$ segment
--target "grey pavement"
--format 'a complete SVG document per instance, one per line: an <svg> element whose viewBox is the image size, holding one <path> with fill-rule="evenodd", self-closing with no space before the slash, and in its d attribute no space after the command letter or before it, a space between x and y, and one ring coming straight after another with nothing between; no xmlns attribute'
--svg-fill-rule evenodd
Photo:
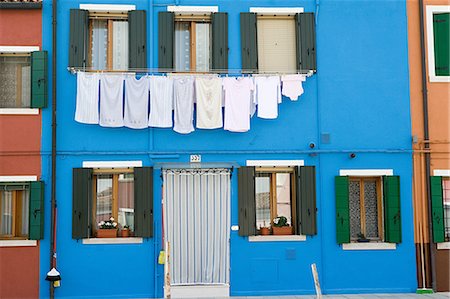
<svg viewBox="0 0 450 299"><path fill-rule="evenodd" d="M361 294L329 295L323 295L322 298L331 299L385 299L391 298L396 299L427 299L431 298L438 299L450 299L450 292L438 292L440 293L426 294L417 294L413 293L397 294ZM314 295L306 295L302 296L270 296L248 297L230 297L230 299L314 299L318 298Z"/></svg>

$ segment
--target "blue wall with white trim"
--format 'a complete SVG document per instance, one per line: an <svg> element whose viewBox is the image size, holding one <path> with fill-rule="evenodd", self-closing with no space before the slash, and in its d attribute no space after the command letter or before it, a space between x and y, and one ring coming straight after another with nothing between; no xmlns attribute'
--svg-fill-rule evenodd
<svg viewBox="0 0 450 299"><path fill-rule="evenodd" d="M146 167L162 162L189 162L189 154L202 154L202 162L228 162L244 166L246 160L285 159L305 160L305 165L316 165L317 179L318 234L301 242L250 242L232 230L230 243L231 249L230 292L235 296L297 294L313 294L314 290L310 264L317 263L323 293L392 292L414 292L416 287L413 232L411 148L406 13L406 1L320 0L286 1L182 1L108 1L107 4L133 4L147 12L147 38L149 67L157 67L157 12L166 10L166 5L218 5L220 11L229 14L229 68L241 68L239 12L249 12L249 7L304 7L305 12L316 12L317 73L304 83L305 92L296 103L284 98L279 107L279 116L276 120L251 119L251 131L244 133L233 133L222 130L198 130L188 135L180 135L169 129L153 129L103 128L97 125L87 125L74 122L76 87L76 77L67 71L69 40L69 10L83 3L104 4L103 1L58 0L57 83L57 199L58 203L57 264L62 276L61 287L55 290L56 298L135 297L163 297L163 266L157 264L157 255L161 247L161 178L157 169L154 176L154 238L144 239L143 244L87 245L72 239L72 168L81 167L83 161L141 160ZM395 175L400 175L401 185L402 240L395 250L345 251L336 242L334 179L341 169L393 169ZM51 105L43 111L42 155L42 174L46 184L45 239L41 241L40 294L45 299L49 294L49 284L44 280L49 264L51 149ZM51 53L51 1L43 0L43 48ZM232 173L232 225L237 225L237 169ZM321 143L321 133L330 133L330 143ZM313 150L308 147L312 141L317 145ZM348 158L353 151L357 158Z"/></svg>

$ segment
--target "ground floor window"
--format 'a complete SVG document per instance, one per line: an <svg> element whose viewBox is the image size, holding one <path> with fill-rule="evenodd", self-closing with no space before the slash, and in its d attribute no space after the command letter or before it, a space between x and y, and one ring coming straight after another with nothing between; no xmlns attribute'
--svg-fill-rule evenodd
<svg viewBox="0 0 450 299"><path fill-rule="evenodd" d="M0 192L0 213L1 217L0 226L0 238L28 238L28 227L29 205L29 190L28 186L20 190L4 190Z"/></svg>
<svg viewBox="0 0 450 299"><path fill-rule="evenodd" d="M449 242L450 240L450 177L445 177L447 178L443 178L442 182L443 196L444 217L444 219L445 241Z"/></svg>

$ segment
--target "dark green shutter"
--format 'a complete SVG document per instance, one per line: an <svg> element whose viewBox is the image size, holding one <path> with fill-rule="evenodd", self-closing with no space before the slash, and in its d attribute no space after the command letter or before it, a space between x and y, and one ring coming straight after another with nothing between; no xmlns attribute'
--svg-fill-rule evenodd
<svg viewBox="0 0 450 299"><path fill-rule="evenodd" d="M396 243L401 243L401 225L400 202L400 176L384 176L383 179L384 206L385 232L385 242Z"/></svg>
<svg viewBox="0 0 450 299"><path fill-rule="evenodd" d="M135 167L134 170L134 199L135 203L134 222L134 228L135 236L142 237L153 237L153 167Z"/></svg>
<svg viewBox="0 0 450 299"><path fill-rule="evenodd" d="M39 240L44 238L44 183L40 181L30 182L30 193L29 216L29 240Z"/></svg>
<svg viewBox="0 0 450 299"><path fill-rule="evenodd" d="M255 190L255 167L245 167L243 166L238 169L238 205L239 213L238 211L239 233L240 236L249 236L256 235L256 213Z"/></svg>
<svg viewBox="0 0 450 299"><path fill-rule="evenodd" d="M89 42L88 27L89 18L87 10L71 9L70 12L70 28L69 32L70 36L69 53L69 67L82 67L86 66L87 50Z"/></svg>
<svg viewBox="0 0 450 299"><path fill-rule="evenodd" d="M438 176L430 176L430 184L432 200L431 199L432 205L432 209L433 241L436 243L445 241L444 213L443 202L442 177Z"/></svg>
<svg viewBox="0 0 450 299"><path fill-rule="evenodd" d="M258 69L257 30L257 17L256 13L241 13L240 16L241 38L241 46L242 68L243 72L256 72Z"/></svg>
<svg viewBox="0 0 450 299"><path fill-rule="evenodd" d="M301 167L297 167L297 199L296 205L297 223L297 234L310 235L317 235L316 214L316 183L315 166L303 166Z"/></svg>
<svg viewBox="0 0 450 299"><path fill-rule="evenodd" d="M228 13L213 13L211 22L212 30L212 70L224 70L228 69Z"/></svg>
<svg viewBox="0 0 450 299"><path fill-rule="evenodd" d="M133 10L128 12L129 36L129 69L147 69L147 52L146 35L147 37L146 28L146 12L143 10Z"/></svg>
<svg viewBox="0 0 450 299"><path fill-rule="evenodd" d="M89 168L73 168L73 195L72 202L73 200L72 223L72 239L89 238L90 222L92 212L91 210L93 193L92 186L93 186L92 177L93 169Z"/></svg>
<svg viewBox="0 0 450 299"><path fill-rule="evenodd" d="M449 62L450 54L450 13L434 13L433 16L433 24L434 44L435 66L435 72L437 76L449 76L450 74Z"/></svg>
<svg viewBox="0 0 450 299"><path fill-rule="evenodd" d="M48 67L47 69L48 61L48 56L47 51L36 51L31 53L31 108L43 108L47 107L48 89Z"/></svg>
<svg viewBox="0 0 450 299"><path fill-rule="evenodd" d="M350 233L349 210L349 182L348 177L344 176L335 176L335 187L336 209L336 230L337 242L338 244L349 243L350 241Z"/></svg>
<svg viewBox="0 0 450 299"><path fill-rule="evenodd" d="M159 12L158 17L158 64L159 68L166 69L173 69L174 47L174 12Z"/></svg>
<svg viewBox="0 0 450 299"><path fill-rule="evenodd" d="M316 43L315 20L314 13L300 13L295 16L296 24L296 41L297 63L297 68L299 71L312 70L316 71Z"/></svg>

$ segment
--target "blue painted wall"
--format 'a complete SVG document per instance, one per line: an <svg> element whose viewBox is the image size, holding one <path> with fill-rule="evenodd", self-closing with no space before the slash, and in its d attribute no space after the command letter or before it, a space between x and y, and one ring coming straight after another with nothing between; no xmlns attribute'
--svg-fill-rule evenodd
<svg viewBox="0 0 450 299"><path fill-rule="evenodd" d="M317 263L323 293L384 292L412 292L416 289L412 207L410 122L407 48L406 1L321 0L319 5L314 0L294 1L231 1L181 0L176 2L132 0L126 3L147 11L148 41L150 67L157 67L157 12L166 10L166 5L218 5L220 11L229 13L229 67L235 70L241 68L239 12L248 12L251 6L277 7L282 6L301 6L308 12L317 12L317 52L318 72L304 84L305 93L297 103L284 99L279 108L279 118L275 120L251 119L251 131L244 133L232 133L221 130L198 130L188 135L180 135L169 129L134 130L125 128L103 128L99 126L79 124L74 121L76 86L76 77L67 71L69 39L69 9L78 7L79 3L105 3L101 1L60 0L58 4L57 97L58 146L57 173L58 227L57 238L58 268L62 276L62 286L55 291L56 297L162 297L163 267L157 264L157 254L161 246L161 181L158 169L154 176L155 218L155 237L134 245L84 245L71 238L72 188L72 168L83 166L81 161L142 160L144 166L151 166L158 162L189 162L189 154L202 154L202 162L229 162L245 165L246 159L304 159L306 165L316 165L317 180L318 235L301 242L275 242L253 243L231 231L231 295L307 294L315 292L309 264ZM391 168L401 179L402 243L391 251L344 251L336 244L335 227L334 177L339 174L339 169L355 169ZM46 219L50 219L51 105L43 113L43 151L42 172L46 183ZM49 266L49 241L50 221L46 221L45 240L41 242L41 297L48 297L49 287L44 279ZM51 56L51 1L43 0L43 44ZM232 175L232 224L237 226L237 170ZM331 143L321 144L320 133L330 133ZM307 146L313 141L317 146L313 151ZM351 151L357 154L355 159L348 158ZM107 4L126 4L116 0Z"/></svg>

